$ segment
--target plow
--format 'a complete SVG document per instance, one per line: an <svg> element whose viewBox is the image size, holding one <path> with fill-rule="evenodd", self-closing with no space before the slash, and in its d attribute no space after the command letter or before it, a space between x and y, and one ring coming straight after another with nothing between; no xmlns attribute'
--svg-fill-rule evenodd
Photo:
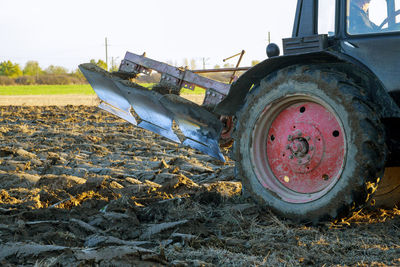
<svg viewBox="0 0 400 267"><path fill-rule="evenodd" d="M224 158L219 148L219 140L224 125L216 114L209 112L229 93L229 85L203 77L187 69L179 68L138 55L127 52L118 72L113 74L105 71L93 64L83 64L79 67L101 100L99 107L135 125L165 137L172 141L191 147L218 159L224 162ZM206 89L205 97L202 106L193 103L179 96L182 88L194 90L195 85ZM154 70L161 73L161 81L149 89L132 82L128 79L134 78L141 74L149 74ZM181 140L172 125L176 124L179 129Z"/></svg>
<svg viewBox="0 0 400 267"><path fill-rule="evenodd" d="M139 127L160 135L174 142L196 149L221 161L225 161L219 145L233 138L232 158L236 161L236 172L250 196L263 207L269 208L282 217L288 218L298 222L317 222L344 217L374 201L374 192L383 203L397 204L400 181L394 174L400 164L400 139L396 128L400 121L400 67L398 57L400 42L399 6L392 0L380 1L381 8L387 9L387 17L379 26L363 29L371 25L355 25L357 15L353 11L360 0L335 0L330 8L336 11L332 18L337 23L331 32L319 32L318 24L323 20L317 13L322 7L318 0L298 0L292 36L283 40L283 56L277 44L269 44L266 50L269 58L251 68L235 68L230 71L246 71L232 84L219 82L202 76L196 71L175 67L131 52L127 52L117 72L110 73L92 64L81 64L80 69L101 100L99 107ZM193 90L196 86L205 89L205 97L201 106L180 97L181 88ZM131 81L139 75L150 75L154 70L162 75L159 83L149 89ZM379 194L379 183L386 189L385 194ZM385 167L389 178L385 179Z"/></svg>

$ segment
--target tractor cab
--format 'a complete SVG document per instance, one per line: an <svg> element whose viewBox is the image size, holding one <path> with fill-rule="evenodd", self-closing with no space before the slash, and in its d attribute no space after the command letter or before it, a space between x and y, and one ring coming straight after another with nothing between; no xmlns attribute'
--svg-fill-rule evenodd
<svg viewBox="0 0 400 267"><path fill-rule="evenodd" d="M318 34L326 34L331 37L334 36L342 38L356 35L379 34L396 32L400 31L400 0L337 0L336 2L325 0L300 0L298 3L292 37L301 37L310 36Z"/></svg>

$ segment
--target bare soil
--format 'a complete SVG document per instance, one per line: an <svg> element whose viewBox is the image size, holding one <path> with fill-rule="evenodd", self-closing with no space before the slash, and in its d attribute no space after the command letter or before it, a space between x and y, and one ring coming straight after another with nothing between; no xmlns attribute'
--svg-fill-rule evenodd
<svg viewBox="0 0 400 267"><path fill-rule="evenodd" d="M96 106L100 103L97 95L80 95L68 94L66 95L0 95L0 106L56 106L77 105ZM182 95L183 97L192 101L196 103L201 104L204 98L204 95L194 95Z"/></svg>
<svg viewBox="0 0 400 267"><path fill-rule="evenodd" d="M242 195L241 184L234 175L234 162L229 159L229 149L224 150L227 160L225 164L191 149L181 147L153 134L135 127L93 106L42 106L1 106L0 111L0 266L9 266L201 266L371 266L400 265L400 210L386 210L363 211L341 221L312 226L298 225L278 218L268 211L258 208L253 202Z"/></svg>

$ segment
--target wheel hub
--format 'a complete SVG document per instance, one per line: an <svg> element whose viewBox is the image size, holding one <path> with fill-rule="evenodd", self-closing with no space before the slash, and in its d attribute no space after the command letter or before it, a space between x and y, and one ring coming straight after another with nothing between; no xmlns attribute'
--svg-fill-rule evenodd
<svg viewBox="0 0 400 267"><path fill-rule="evenodd" d="M292 140L292 142L286 147L291 150L292 154L292 157L302 158L303 157L308 153L309 149L309 145L306 139L301 137Z"/></svg>
<svg viewBox="0 0 400 267"><path fill-rule="evenodd" d="M323 106L319 104L311 102L303 102L290 105L279 112L273 121L268 131L268 138L266 144L266 152L269 167L276 179L280 182L281 186L298 193L309 194L315 193L329 188L339 179L344 159L344 135L341 127L335 116L327 109Z"/></svg>
<svg viewBox="0 0 400 267"><path fill-rule="evenodd" d="M288 164L291 168L294 173L305 173L313 171L317 167L321 161L323 153L320 153L324 150L323 143L323 138L320 132L315 125L309 123L301 122L297 122L291 127L298 130L293 131L289 134L287 143L286 147L289 153L288 160L289 158Z"/></svg>

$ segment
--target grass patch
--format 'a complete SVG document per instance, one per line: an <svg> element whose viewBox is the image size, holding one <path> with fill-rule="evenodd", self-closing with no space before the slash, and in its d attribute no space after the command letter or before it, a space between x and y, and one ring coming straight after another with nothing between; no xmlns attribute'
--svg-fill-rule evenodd
<svg viewBox="0 0 400 267"><path fill-rule="evenodd" d="M72 84L74 85L28 85L6 86L0 86L0 95L42 95L75 94L80 94L87 95L96 94L93 90L90 85L78 85Z"/></svg>
<svg viewBox="0 0 400 267"><path fill-rule="evenodd" d="M194 90L193 91L188 89L184 89L180 92L183 94L193 94L197 95L206 93L205 92L205 89L196 86Z"/></svg>
<svg viewBox="0 0 400 267"><path fill-rule="evenodd" d="M0 95L53 95L74 94L89 95L96 94L92 88L89 84L79 85L73 84L71 85L27 85L5 86L0 86ZM195 87L194 91L186 89L182 89L182 94L204 94L205 90L199 87ZM154 84L141 84L141 85L149 88Z"/></svg>

